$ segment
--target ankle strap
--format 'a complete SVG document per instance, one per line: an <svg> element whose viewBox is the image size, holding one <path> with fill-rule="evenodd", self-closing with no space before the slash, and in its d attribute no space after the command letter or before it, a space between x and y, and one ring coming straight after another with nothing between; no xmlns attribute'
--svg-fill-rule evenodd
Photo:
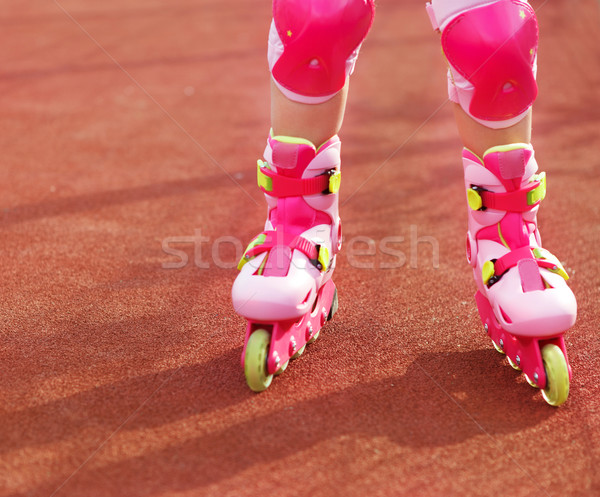
<svg viewBox="0 0 600 497"><path fill-rule="evenodd" d="M326 171L322 174L311 178L292 178L280 175L276 172L270 169L268 163L259 159L257 162L257 181L258 185L263 192L267 194L278 198L310 195L319 194L330 194L339 192L341 180L341 172L334 168Z"/></svg>
<svg viewBox="0 0 600 497"><path fill-rule="evenodd" d="M546 174L543 172L534 176L531 182L526 186L516 191L499 193L489 191L477 185L472 185L467 191L467 198L469 206L473 210L486 210L487 208L509 212L525 212L530 210L541 203L546 194Z"/></svg>

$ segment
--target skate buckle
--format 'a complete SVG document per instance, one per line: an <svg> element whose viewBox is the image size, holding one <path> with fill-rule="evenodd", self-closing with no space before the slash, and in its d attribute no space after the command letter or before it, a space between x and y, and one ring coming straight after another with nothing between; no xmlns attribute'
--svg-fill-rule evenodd
<svg viewBox="0 0 600 497"><path fill-rule="evenodd" d="M319 246L318 253L318 261L320 264L323 272L327 271L329 264L329 250L324 246Z"/></svg>
<svg viewBox="0 0 600 497"><path fill-rule="evenodd" d="M252 259L255 257L247 253L255 247L263 244L266 240L266 235L263 233L261 233L250 242L245 251L238 264L237 269L241 270L244 265Z"/></svg>
<svg viewBox="0 0 600 497"><path fill-rule="evenodd" d="M263 173L262 168L268 169L268 163L259 159L257 162L257 180L258 186L268 192L271 192L273 189L273 182L272 178Z"/></svg>
<svg viewBox="0 0 600 497"><path fill-rule="evenodd" d="M471 187L467 191L467 200L468 204L471 209L476 211L481 210L483 211L487 209L483 204L483 200L479 192L488 191L483 188L475 185L471 185Z"/></svg>
<svg viewBox="0 0 600 497"><path fill-rule="evenodd" d="M328 188L322 192L325 194L338 193L341 183L341 172L335 169L331 169L326 172L329 176L328 184Z"/></svg>
<svg viewBox="0 0 600 497"><path fill-rule="evenodd" d="M546 194L546 172L541 172L541 173L534 175L531 182L539 182L538 186L527 192L527 204L531 206L538 204L545 198Z"/></svg>
<svg viewBox="0 0 600 497"><path fill-rule="evenodd" d="M316 245L317 253L317 257L313 259L309 259L312 264L318 269L322 272L326 272L328 270L329 262L329 251L326 246L320 245Z"/></svg>
<svg viewBox="0 0 600 497"><path fill-rule="evenodd" d="M482 269L482 276L483 284L490 287L497 282L500 278L500 276L495 274L495 266L496 258L491 260L487 261L483 264Z"/></svg>
<svg viewBox="0 0 600 497"><path fill-rule="evenodd" d="M537 247L532 249L534 255L537 260L538 258L538 264L543 267L549 271L557 274L561 276L566 282L569 278L568 274L561 263L556 256L555 257L552 253L545 249L540 247Z"/></svg>

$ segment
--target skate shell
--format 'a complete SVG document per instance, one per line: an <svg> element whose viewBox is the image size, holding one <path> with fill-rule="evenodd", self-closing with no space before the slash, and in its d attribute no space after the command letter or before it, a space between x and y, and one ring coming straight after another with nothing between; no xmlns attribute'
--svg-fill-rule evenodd
<svg viewBox="0 0 600 497"><path fill-rule="evenodd" d="M519 281L511 281L506 275L487 292L494 296L489 300L494 302L493 308L496 318L505 330L515 335L533 337L550 337L564 332L572 327L575 321L577 308L575 299L570 289L566 286L536 291L524 292ZM515 280L519 277L514 269L508 272L514 272Z"/></svg>
<svg viewBox="0 0 600 497"><path fill-rule="evenodd" d="M236 312L250 320L265 322L295 320L309 312L315 300L317 292L331 276L335 267L335 257L333 257L327 272L322 272L315 267L302 252L295 250L286 276L264 276L257 273L267 254L262 254L248 262L241 268L240 274L234 282L232 289L232 301ZM305 231L302 235L328 248L329 253L334 253L331 244L323 236L323 232L329 236L330 227L326 225L320 225Z"/></svg>

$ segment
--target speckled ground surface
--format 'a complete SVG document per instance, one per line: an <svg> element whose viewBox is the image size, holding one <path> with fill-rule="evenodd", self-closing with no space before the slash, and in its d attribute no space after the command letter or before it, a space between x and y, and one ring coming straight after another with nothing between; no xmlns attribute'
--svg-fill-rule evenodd
<svg viewBox="0 0 600 497"><path fill-rule="evenodd" d="M534 1L541 28L539 95L534 114L534 144L541 167L548 172L548 195L539 216L544 244L566 263L579 304L578 324L565 336L574 373L568 403L553 409L494 350L484 334L473 302L474 284L463 254L466 219L458 139L445 93L444 62L421 1L380 0L374 28L365 43L355 73L342 137L344 169L342 203L345 243L335 274L341 309L316 343L260 396L248 391L239 362L245 322L232 311L230 298L237 253L261 227L266 208L255 185L254 164L262 152L269 125L269 85L265 51L271 2L191 0L3 1L0 7L0 435L0 496L407 496L599 496L600 436L598 301L600 274L596 250L599 242L600 16L597 1Z"/></svg>

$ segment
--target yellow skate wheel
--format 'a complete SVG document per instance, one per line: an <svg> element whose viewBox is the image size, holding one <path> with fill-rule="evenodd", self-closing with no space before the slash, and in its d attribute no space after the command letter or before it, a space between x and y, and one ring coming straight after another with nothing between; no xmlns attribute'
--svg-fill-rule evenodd
<svg viewBox="0 0 600 497"><path fill-rule="evenodd" d="M531 387L535 388L539 388L537 384L526 374L524 375L527 382Z"/></svg>
<svg viewBox="0 0 600 497"><path fill-rule="evenodd" d="M255 392L260 392L266 390L272 382L273 375L267 375L267 359L271 337L269 332L263 329L258 329L252 333L247 342L244 363L244 371L247 383L251 390Z"/></svg>
<svg viewBox="0 0 600 497"><path fill-rule="evenodd" d="M493 340L492 339L492 343L494 347L497 352L504 355L505 353L503 349Z"/></svg>
<svg viewBox="0 0 600 497"><path fill-rule="evenodd" d="M289 365L289 361L286 361L274 374L274 376L278 376L283 373L288 366Z"/></svg>
<svg viewBox="0 0 600 497"><path fill-rule="evenodd" d="M520 366L516 363L507 355L507 357L508 361L512 368L516 370L517 371L521 371L521 370Z"/></svg>
<svg viewBox="0 0 600 497"><path fill-rule="evenodd" d="M335 289L331 307L329 312L328 314L327 321L331 320L338 310L339 305L338 302L338 296L337 289Z"/></svg>
<svg viewBox="0 0 600 497"><path fill-rule="evenodd" d="M564 403L567 399L569 392L569 376L567 363L562 350L556 344L547 344L542 349L542 358L547 377L546 382L546 387L542 390L542 394L547 403L553 406L558 406Z"/></svg>
<svg viewBox="0 0 600 497"><path fill-rule="evenodd" d="M319 337L320 333L320 329L308 342L308 344L311 344Z"/></svg>
<svg viewBox="0 0 600 497"><path fill-rule="evenodd" d="M299 349L291 358L292 360L296 359L302 355L304 353L306 345L305 345Z"/></svg>

